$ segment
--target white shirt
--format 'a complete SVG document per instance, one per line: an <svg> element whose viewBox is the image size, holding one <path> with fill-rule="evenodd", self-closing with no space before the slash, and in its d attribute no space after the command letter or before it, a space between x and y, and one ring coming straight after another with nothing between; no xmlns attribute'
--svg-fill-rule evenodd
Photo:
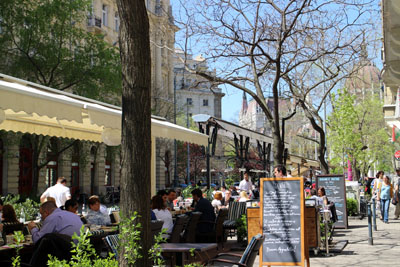
<svg viewBox="0 0 400 267"><path fill-rule="evenodd" d="M218 207L222 206L221 201L216 199L213 199L211 203L214 208L218 208Z"/></svg>
<svg viewBox="0 0 400 267"><path fill-rule="evenodd" d="M53 186L48 188L47 189L42 195L42 197L51 197L55 199L57 207L59 207L63 206L68 199L71 198L70 189L62 184L57 184Z"/></svg>
<svg viewBox="0 0 400 267"><path fill-rule="evenodd" d="M163 210L153 209L153 211L155 214L157 219L163 221L163 225L162 228L166 228L167 229L166 233L171 233L173 228L173 223L172 216L169 210L165 209Z"/></svg>
<svg viewBox="0 0 400 267"><path fill-rule="evenodd" d="M251 193L252 187L252 182L250 181L251 180L247 181L244 179L240 182L239 186L239 190L249 192L247 193Z"/></svg>

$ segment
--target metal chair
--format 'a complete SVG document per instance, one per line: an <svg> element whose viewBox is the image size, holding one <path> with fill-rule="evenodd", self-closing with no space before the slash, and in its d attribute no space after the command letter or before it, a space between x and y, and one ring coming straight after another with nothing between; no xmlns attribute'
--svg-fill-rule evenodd
<svg viewBox="0 0 400 267"><path fill-rule="evenodd" d="M172 231L168 240L169 243L180 243L181 241L181 235L189 219L190 218L186 215L182 215L177 217L173 227Z"/></svg>
<svg viewBox="0 0 400 267"><path fill-rule="evenodd" d="M223 227L224 229L229 231L227 236L234 236L236 233L237 228L237 224L236 221L244 214L246 214L246 202L233 202L229 204L228 215L228 219L223 223Z"/></svg>
<svg viewBox="0 0 400 267"><path fill-rule="evenodd" d="M198 242L209 243L214 243L222 244L222 246L225 239L225 229L223 228L223 224L226 219L227 219L228 213L228 209L220 209L217 216L216 220L214 222L204 221L199 221L198 224L205 223L209 223L214 225L213 227L213 231L206 233L198 233L196 234L196 238Z"/></svg>
<svg viewBox="0 0 400 267"><path fill-rule="evenodd" d="M243 254L226 253L222 253L218 254L216 258L212 259L207 263L212 266L216 266L216 263L220 262L222 266L231 266L235 265L240 266L253 266L257 255L263 242L264 238L264 236L260 234L258 234L252 238L245 250ZM237 261L230 259L226 259L226 257L233 258L238 258L238 261Z"/></svg>
<svg viewBox="0 0 400 267"><path fill-rule="evenodd" d="M152 220L151 223L151 229L153 244L155 241L155 236L159 234L161 232L163 224L163 221L161 220Z"/></svg>
<svg viewBox="0 0 400 267"><path fill-rule="evenodd" d="M116 235L109 235L103 238L103 240L107 247L109 251L113 253L115 256L117 260L118 258L118 254L119 242L119 238L118 234L114 234Z"/></svg>
<svg viewBox="0 0 400 267"><path fill-rule="evenodd" d="M196 241L196 231L198 222L202 214L201 212L192 212L192 213L186 226L185 230L182 235L181 242L186 243L195 243Z"/></svg>

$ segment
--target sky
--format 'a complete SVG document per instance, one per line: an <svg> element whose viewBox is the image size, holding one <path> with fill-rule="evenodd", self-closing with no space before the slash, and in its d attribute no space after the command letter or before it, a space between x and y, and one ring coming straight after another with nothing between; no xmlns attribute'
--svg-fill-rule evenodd
<svg viewBox="0 0 400 267"><path fill-rule="evenodd" d="M239 118L239 114L242 104L243 91L242 91L231 86L223 85L219 85L225 95L222 99L222 119L238 124ZM376 51L369 51L369 56L375 59L374 62L376 63L378 68L382 68L380 65L381 61L377 54L379 54L380 48L375 47L372 49ZM176 13L179 9L180 1L175 1L171 1L171 2L175 18L178 17ZM182 30L175 34L180 35L184 33L184 29L180 29ZM197 54L195 50L191 50L194 58ZM329 114L330 107L327 107L327 113ZM192 48L196 49L196 45ZM250 96L247 96L248 101Z"/></svg>

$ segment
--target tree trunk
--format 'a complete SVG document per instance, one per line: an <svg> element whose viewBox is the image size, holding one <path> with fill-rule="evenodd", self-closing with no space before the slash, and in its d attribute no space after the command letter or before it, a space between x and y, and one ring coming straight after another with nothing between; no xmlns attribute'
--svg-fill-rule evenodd
<svg viewBox="0 0 400 267"><path fill-rule="evenodd" d="M308 118L314 130L318 132L319 133L319 137L318 158L320 162L320 164L321 170L323 174L328 174L329 172L329 166L325 159L326 145L326 135L324 130L320 125L322 125L322 119L318 117L319 121L319 125L315 119L318 115L313 116L312 112L308 109L304 102L300 102L300 103L302 107L305 112L306 117Z"/></svg>
<svg viewBox="0 0 400 267"><path fill-rule="evenodd" d="M143 257L136 261L135 266L152 266L151 261L148 256L148 252L151 247L150 210L151 184L150 185L151 173L151 74L150 44L149 37L149 22L144 1L117 0L119 15L121 19L119 42L122 67L123 90L122 97L122 149L121 196L121 212L123 217L129 217L136 211L140 216L137 221L142 227L140 242L142 248L140 253ZM119 259L119 266L130 266L122 256ZM126 252L122 245L121 255ZM122 244L127 241L122 237Z"/></svg>

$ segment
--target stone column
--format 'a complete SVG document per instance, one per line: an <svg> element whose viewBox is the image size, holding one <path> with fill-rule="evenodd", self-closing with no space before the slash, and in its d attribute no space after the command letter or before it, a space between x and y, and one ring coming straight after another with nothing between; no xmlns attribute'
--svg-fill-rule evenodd
<svg viewBox="0 0 400 267"><path fill-rule="evenodd" d="M6 149L6 154L7 172L5 177L2 178L6 180L6 187L2 190L8 190L4 192L6 192L14 194L18 194L19 178L19 144L22 136L18 134L8 133L6 138L8 142L4 142L4 146Z"/></svg>
<svg viewBox="0 0 400 267"><path fill-rule="evenodd" d="M97 177L96 175L95 180L94 193L97 194L105 194L106 190L104 185L105 177L105 161L106 145L102 143L99 147L97 157Z"/></svg>

